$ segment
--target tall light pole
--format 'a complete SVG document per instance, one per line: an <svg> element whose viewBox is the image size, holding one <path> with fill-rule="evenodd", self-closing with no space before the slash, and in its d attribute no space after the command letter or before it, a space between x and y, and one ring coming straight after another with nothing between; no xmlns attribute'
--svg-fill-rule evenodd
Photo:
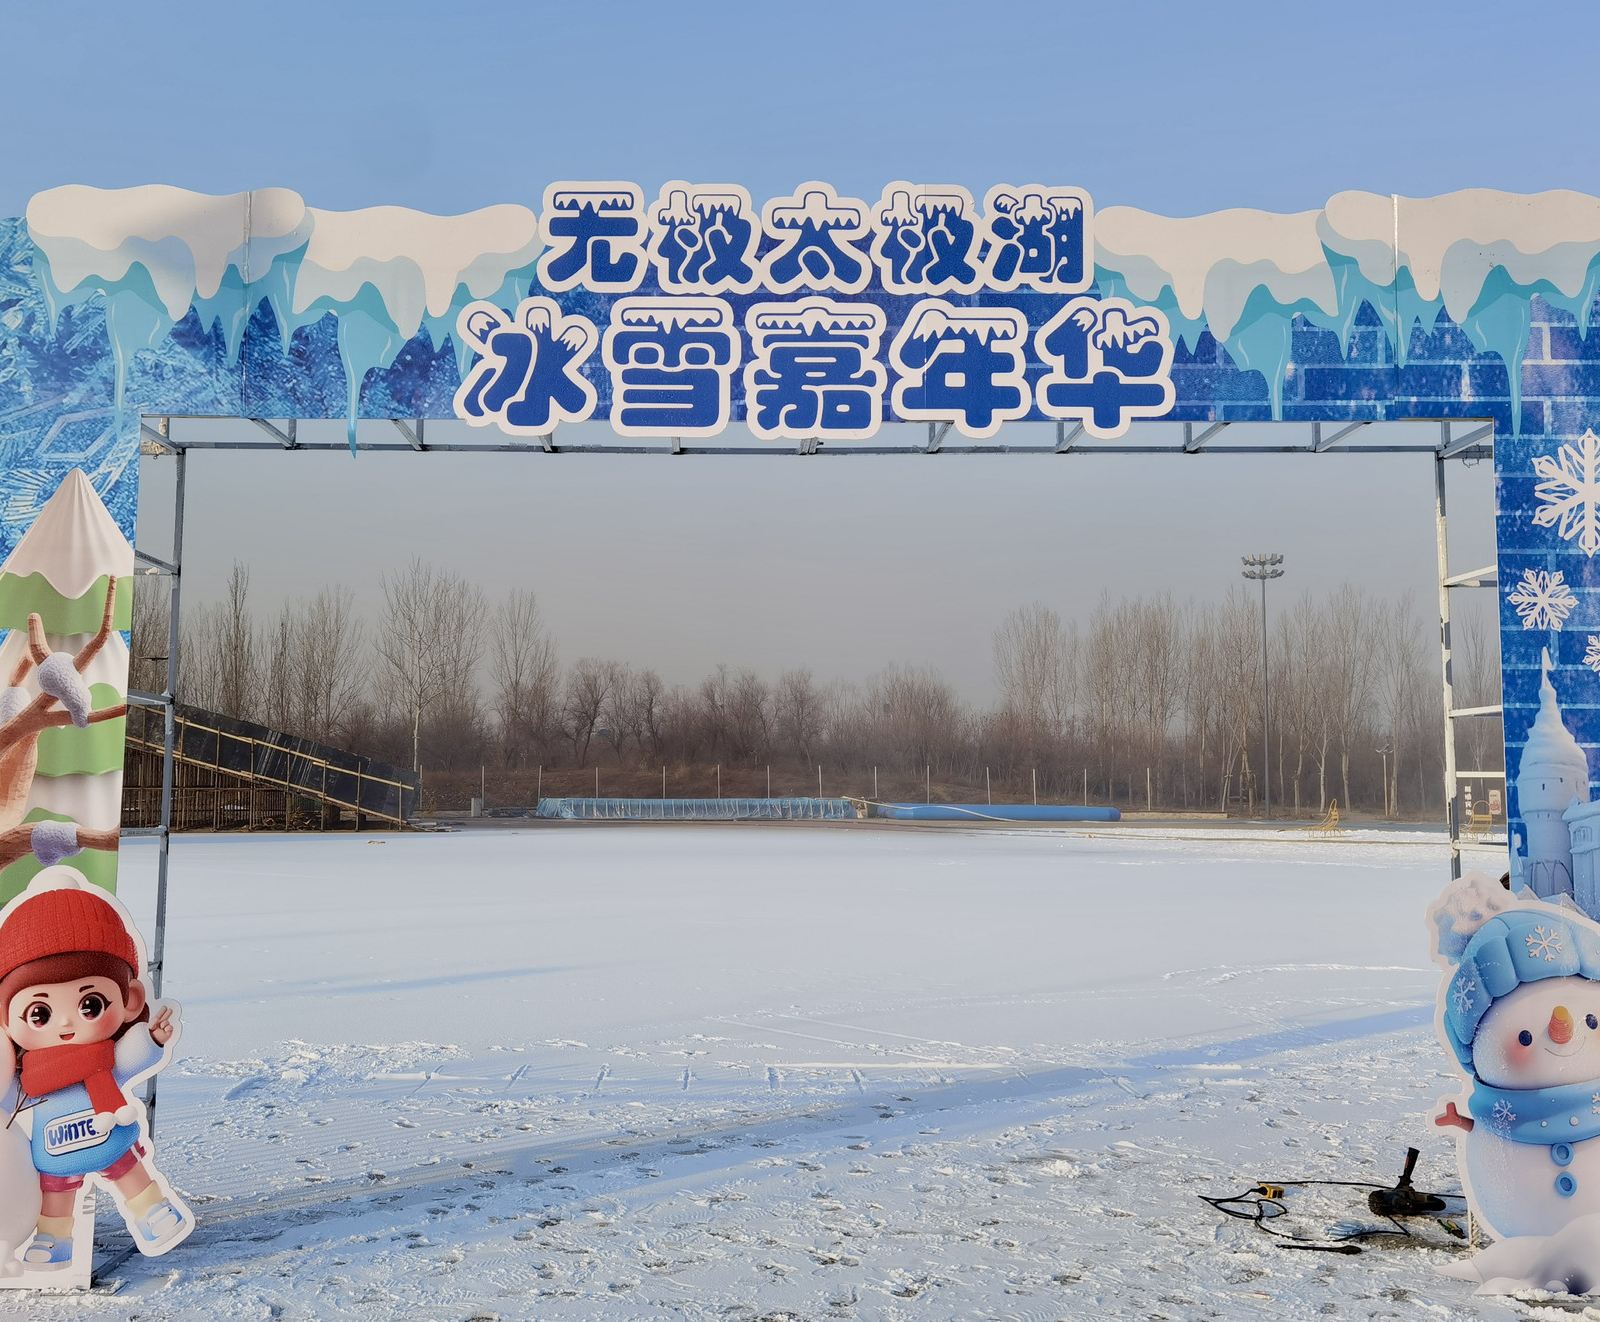
<svg viewBox="0 0 1600 1322"><path fill-rule="evenodd" d="M1261 588L1263 697L1262 731L1263 743L1263 757L1262 761L1264 817L1270 820L1270 763L1269 718L1270 702L1266 600L1266 581L1284 576L1283 555L1275 553L1241 556L1241 562L1245 567L1242 571L1243 578L1259 581Z"/></svg>

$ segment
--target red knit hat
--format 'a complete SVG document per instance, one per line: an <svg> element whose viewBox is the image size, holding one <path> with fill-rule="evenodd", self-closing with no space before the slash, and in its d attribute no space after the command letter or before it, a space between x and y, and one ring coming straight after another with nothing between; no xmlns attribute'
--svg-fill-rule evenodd
<svg viewBox="0 0 1600 1322"><path fill-rule="evenodd" d="M28 896L15 906L0 927L0 981L24 964L49 957L72 953L99 953L121 960L137 976L139 963L137 948L115 907L90 888L73 885L50 887Z"/></svg>

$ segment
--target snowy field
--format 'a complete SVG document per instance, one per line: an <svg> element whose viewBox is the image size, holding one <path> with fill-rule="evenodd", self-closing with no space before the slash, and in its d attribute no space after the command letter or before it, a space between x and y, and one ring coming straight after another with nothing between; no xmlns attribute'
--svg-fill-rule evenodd
<svg viewBox="0 0 1600 1322"><path fill-rule="evenodd" d="M577 826L398 837L180 837L174 848L167 988L185 1007L182 1059L162 1077L158 1124L164 1166L201 1217L196 1235L168 1259L117 1264L91 1298L0 1299L6 1317L63 1318L969 1319L1513 1316L1435 1273L1443 1252L1394 1247L1348 1256L1288 1252L1198 1201L1264 1180L1317 1176L1390 1182L1408 1143L1423 1148L1419 1186L1455 1189L1452 1150L1425 1119L1449 1080L1430 1026L1437 975L1428 963L1424 909L1447 876L1442 836L1358 833L1330 842L1298 834L761 826ZM125 850L123 895L144 922L151 913L155 849L138 840ZM102 1258L127 1243L118 1220L101 1218Z"/></svg>

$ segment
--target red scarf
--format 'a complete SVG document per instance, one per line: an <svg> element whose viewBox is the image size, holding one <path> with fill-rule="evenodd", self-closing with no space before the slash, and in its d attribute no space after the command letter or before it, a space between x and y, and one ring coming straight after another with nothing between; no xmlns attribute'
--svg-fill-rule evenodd
<svg viewBox="0 0 1600 1322"><path fill-rule="evenodd" d="M126 1104L126 1098L114 1077L115 1045L113 1041L80 1045L68 1044L50 1048L31 1050L22 1054L20 1078L22 1090L29 1098L40 1099L80 1083L85 1085L96 1113L117 1111Z"/></svg>

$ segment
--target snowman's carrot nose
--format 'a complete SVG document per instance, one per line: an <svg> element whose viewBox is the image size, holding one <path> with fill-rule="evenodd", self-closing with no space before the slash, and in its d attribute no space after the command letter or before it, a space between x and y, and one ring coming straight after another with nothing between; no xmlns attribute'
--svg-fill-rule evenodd
<svg viewBox="0 0 1600 1322"><path fill-rule="evenodd" d="M1574 1032L1574 1022L1570 1013L1564 1006L1557 1006L1552 1013L1547 1029L1548 1037L1557 1044L1564 1044L1570 1041Z"/></svg>

